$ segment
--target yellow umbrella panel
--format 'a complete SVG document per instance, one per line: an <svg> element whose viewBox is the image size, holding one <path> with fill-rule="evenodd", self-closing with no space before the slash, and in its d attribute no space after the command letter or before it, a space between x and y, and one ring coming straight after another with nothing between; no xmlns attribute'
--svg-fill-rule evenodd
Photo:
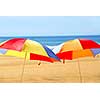
<svg viewBox="0 0 100 100"><path fill-rule="evenodd" d="M43 45L38 42L23 38L13 38L15 39L11 39L0 44L0 49L7 49L8 51L7 50L6 55L21 57L23 57L27 59L33 60L41 60L50 62L59 61L61 60L50 50L50 49ZM31 54L31 59L30 56L30 52ZM33 56L35 56L35 59L34 58ZM39 56L40 54L40 58ZM17 52L18 51L20 52Z"/></svg>

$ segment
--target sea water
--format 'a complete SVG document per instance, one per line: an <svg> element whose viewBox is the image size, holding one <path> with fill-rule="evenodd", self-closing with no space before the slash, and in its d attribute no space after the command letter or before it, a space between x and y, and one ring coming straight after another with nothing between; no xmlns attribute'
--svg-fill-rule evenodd
<svg viewBox="0 0 100 100"><path fill-rule="evenodd" d="M19 37L0 37L0 42L2 42L9 39L16 38L25 38L33 40L41 43L45 45L54 46L58 45L69 40L77 39L78 38L89 39L93 40L98 43L100 43L100 35L95 35L91 36L31 36L25 37L27 36Z"/></svg>

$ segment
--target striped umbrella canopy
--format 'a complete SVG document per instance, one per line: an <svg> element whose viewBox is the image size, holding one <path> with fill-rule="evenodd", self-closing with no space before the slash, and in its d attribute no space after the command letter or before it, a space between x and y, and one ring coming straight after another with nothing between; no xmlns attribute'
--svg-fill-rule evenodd
<svg viewBox="0 0 100 100"><path fill-rule="evenodd" d="M49 48L44 45L43 45L38 42L23 38L14 38L9 40L8 40L0 44L0 50L1 48L0 52L3 54L7 55L20 57L32 60L39 60L51 62L58 61L60 60Z"/></svg>
<svg viewBox="0 0 100 100"><path fill-rule="evenodd" d="M60 59L69 59L69 60L81 57L92 56L96 55L95 54L99 52L100 46L99 44L92 40L86 39L74 39L76 40L71 40L67 42L65 42L62 44L54 48L53 50Z"/></svg>

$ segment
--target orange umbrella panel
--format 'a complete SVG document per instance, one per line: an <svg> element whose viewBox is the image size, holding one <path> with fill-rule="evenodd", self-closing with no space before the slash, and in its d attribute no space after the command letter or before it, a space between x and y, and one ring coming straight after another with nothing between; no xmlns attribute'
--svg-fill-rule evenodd
<svg viewBox="0 0 100 100"><path fill-rule="evenodd" d="M93 57L94 56L93 52L89 49L84 49L86 50L81 50L71 51L59 53L56 55L61 59L66 59L70 60L83 57Z"/></svg>
<svg viewBox="0 0 100 100"><path fill-rule="evenodd" d="M73 51L73 57L72 58L74 59L84 57L93 57L94 55L90 49L84 49L86 50Z"/></svg>

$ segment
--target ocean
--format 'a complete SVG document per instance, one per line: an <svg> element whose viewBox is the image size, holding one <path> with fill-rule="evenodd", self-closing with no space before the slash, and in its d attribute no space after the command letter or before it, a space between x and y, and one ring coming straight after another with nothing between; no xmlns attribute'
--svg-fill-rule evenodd
<svg viewBox="0 0 100 100"><path fill-rule="evenodd" d="M100 43L100 35L95 35L91 36L33 36L23 37L25 36L21 37L23 36L17 38L25 38L33 40L41 43L45 45L53 46L58 45L66 41L79 38L82 38L94 40L95 42ZM2 42L9 39L14 38L16 37L0 37L0 42Z"/></svg>

